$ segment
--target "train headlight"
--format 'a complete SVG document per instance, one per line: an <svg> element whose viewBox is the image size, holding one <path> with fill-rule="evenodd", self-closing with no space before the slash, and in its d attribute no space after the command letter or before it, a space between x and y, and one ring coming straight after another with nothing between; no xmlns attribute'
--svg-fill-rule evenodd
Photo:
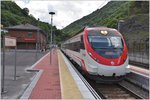
<svg viewBox="0 0 150 100"><path fill-rule="evenodd" d="M95 61L99 63L99 59L92 57L93 56L92 53L88 52L88 53Z"/></svg>
<svg viewBox="0 0 150 100"><path fill-rule="evenodd" d="M106 31L101 31L101 34L106 35L109 33Z"/></svg>
<svg viewBox="0 0 150 100"><path fill-rule="evenodd" d="M95 61L99 63L99 59L95 58L94 59Z"/></svg>
<svg viewBox="0 0 150 100"><path fill-rule="evenodd" d="M125 67L129 69L130 67L130 65L127 65L129 66Z"/></svg>
<svg viewBox="0 0 150 100"><path fill-rule="evenodd" d="M89 51L88 53L92 58L92 55Z"/></svg>

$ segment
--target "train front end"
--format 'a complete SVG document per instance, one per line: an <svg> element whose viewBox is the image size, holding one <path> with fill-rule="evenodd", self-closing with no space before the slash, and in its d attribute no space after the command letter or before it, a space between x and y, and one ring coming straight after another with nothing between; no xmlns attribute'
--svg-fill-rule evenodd
<svg viewBox="0 0 150 100"><path fill-rule="evenodd" d="M86 71L92 79L98 80L101 82L109 82L107 81L114 82L121 81L128 72L129 74L128 63L128 58L127 54L128 52L126 44L122 36L117 30L109 28L86 28L84 31L85 33L83 37L84 39L85 51L81 51L82 55L84 55L83 57L85 65L85 69Z"/></svg>

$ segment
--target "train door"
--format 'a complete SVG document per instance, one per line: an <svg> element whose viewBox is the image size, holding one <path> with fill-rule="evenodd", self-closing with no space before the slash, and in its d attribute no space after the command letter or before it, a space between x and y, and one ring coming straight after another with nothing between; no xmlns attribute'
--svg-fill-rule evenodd
<svg viewBox="0 0 150 100"><path fill-rule="evenodd" d="M83 40L83 35L81 35L80 48L80 54L82 59L82 63L81 66L84 71L85 71L85 68L86 56L85 46Z"/></svg>

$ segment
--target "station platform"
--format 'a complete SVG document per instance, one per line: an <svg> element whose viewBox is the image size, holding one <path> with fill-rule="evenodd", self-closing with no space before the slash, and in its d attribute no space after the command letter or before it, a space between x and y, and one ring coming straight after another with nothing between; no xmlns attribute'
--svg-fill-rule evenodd
<svg viewBox="0 0 150 100"><path fill-rule="evenodd" d="M92 100L96 98L94 96L88 88L83 82L71 66L71 65L67 59L59 49L52 49L51 52L49 52L32 66L31 67L29 70L37 71L37 73L35 77L33 78L31 83L24 92L20 99L92 99ZM149 70L140 69L137 67L130 65L130 70L141 74L144 75L149 76Z"/></svg>
<svg viewBox="0 0 150 100"><path fill-rule="evenodd" d="M95 99L91 92L89 90L79 77L75 71L69 66L71 66L65 57L61 52L59 49L52 49L51 52L48 53L43 57L29 69L27 70L32 70L37 71L37 74L33 79L31 83L27 88L23 94L20 99Z"/></svg>
<svg viewBox="0 0 150 100"><path fill-rule="evenodd" d="M139 74L146 77L149 77L150 73L150 71L147 69L141 68L137 66L129 65L131 67L129 68L130 70L131 71L135 73Z"/></svg>

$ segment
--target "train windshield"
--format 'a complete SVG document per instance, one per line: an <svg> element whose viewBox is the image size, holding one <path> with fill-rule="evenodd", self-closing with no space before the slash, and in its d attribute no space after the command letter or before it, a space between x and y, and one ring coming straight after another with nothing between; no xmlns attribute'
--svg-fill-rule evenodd
<svg viewBox="0 0 150 100"><path fill-rule="evenodd" d="M123 49L123 45L121 37L117 36L87 36L89 37L89 41L92 48L99 54L104 57L109 58L118 58L122 53Z"/></svg>

